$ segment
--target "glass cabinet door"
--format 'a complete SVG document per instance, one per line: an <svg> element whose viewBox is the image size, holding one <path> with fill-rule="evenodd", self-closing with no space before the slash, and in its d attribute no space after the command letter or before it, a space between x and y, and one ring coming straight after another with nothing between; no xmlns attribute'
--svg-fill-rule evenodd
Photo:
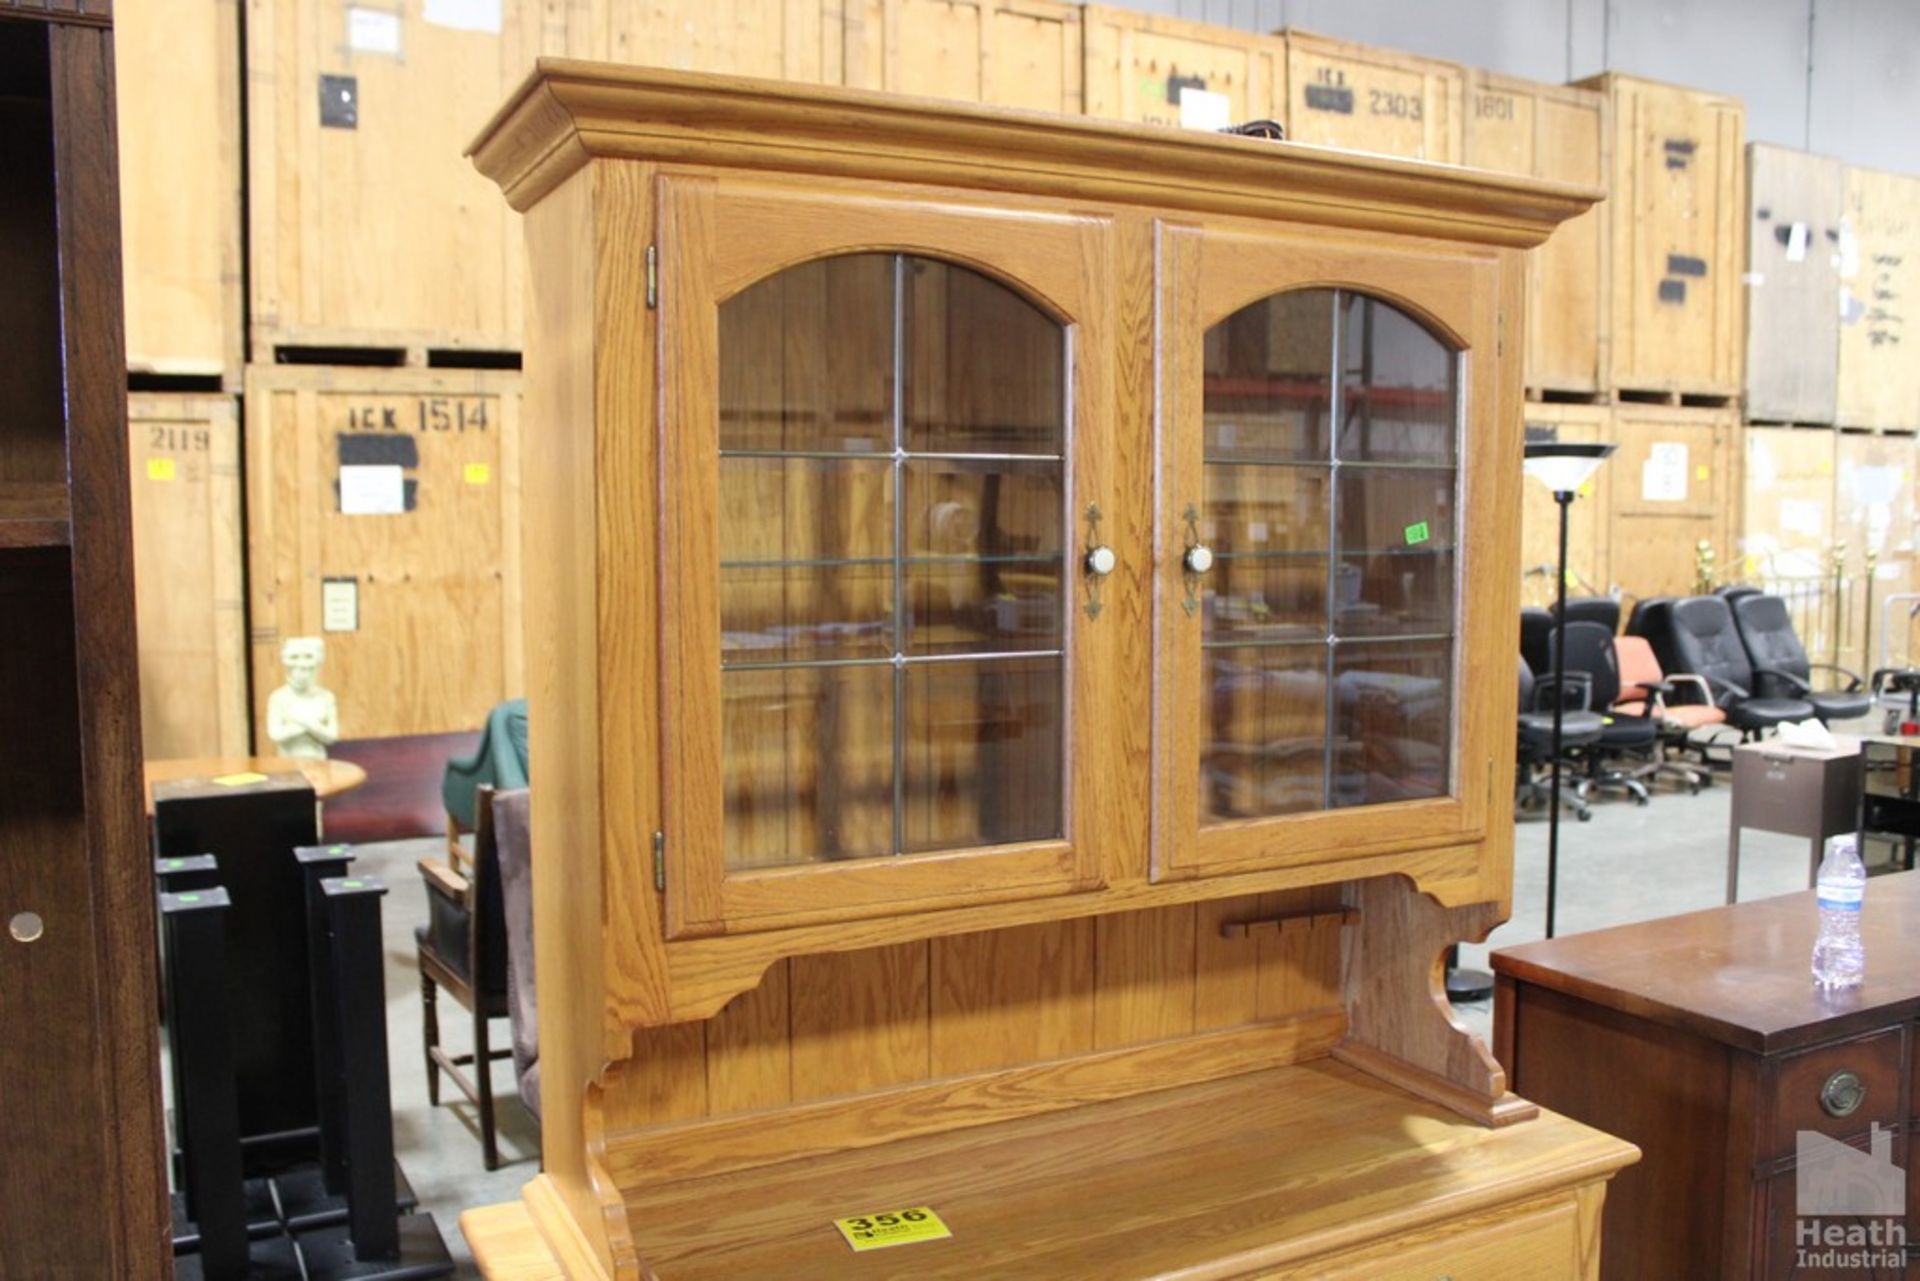
<svg viewBox="0 0 1920 1281"><path fill-rule="evenodd" d="M669 928L682 933L880 913L1092 887L1098 816L1073 811L1075 750L1101 731L1097 699L1077 697L1099 657L1097 616L1084 608L1106 585L1086 564L1086 525L1073 514L1099 483L1104 425L1087 411L1106 399L1104 293L1075 266L1105 229L1084 219L927 210L876 197L845 202L688 180L662 184L667 569L665 599Z"/></svg>
<svg viewBox="0 0 1920 1281"><path fill-rule="evenodd" d="M1465 467L1474 417L1494 405L1493 361L1474 361L1491 318L1492 270L1470 262L1372 251L1335 252L1277 238L1168 230L1162 313L1183 328L1161 333L1168 385L1163 417L1162 692L1155 875L1318 861L1472 837L1483 817L1482 745L1465 734L1456 713L1468 642L1462 499L1474 484Z"/></svg>

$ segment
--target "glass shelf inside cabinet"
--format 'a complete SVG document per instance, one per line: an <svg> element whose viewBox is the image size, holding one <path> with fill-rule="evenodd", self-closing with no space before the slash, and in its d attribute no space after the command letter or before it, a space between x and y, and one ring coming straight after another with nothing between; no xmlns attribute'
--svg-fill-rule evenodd
<svg viewBox="0 0 1920 1281"><path fill-rule="evenodd" d="M1346 290L1310 289L1276 295L1246 306L1205 335L1203 384L1204 500L1196 535L1216 553L1203 587L1201 785L1204 822L1217 823L1443 795L1451 791L1454 650L1458 616L1457 493L1461 406L1460 356L1414 318L1380 300Z"/></svg>
<svg viewBox="0 0 1920 1281"><path fill-rule="evenodd" d="M904 254L858 253L793 266L746 289L720 306L720 582L725 854L730 871L904 855L1056 838L1062 835L1065 733L1067 331L1012 288L964 267Z"/></svg>

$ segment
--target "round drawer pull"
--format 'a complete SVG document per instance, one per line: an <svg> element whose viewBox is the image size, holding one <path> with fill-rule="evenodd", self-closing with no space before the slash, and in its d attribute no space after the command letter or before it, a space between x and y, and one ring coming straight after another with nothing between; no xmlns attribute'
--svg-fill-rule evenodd
<svg viewBox="0 0 1920 1281"><path fill-rule="evenodd" d="M1842 1070L1832 1074L1823 1085L1820 1094L1820 1102L1824 1111L1836 1118L1849 1116L1859 1108L1866 1096L1866 1086L1854 1071Z"/></svg>
<svg viewBox="0 0 1920 1281"><path fill-rule="evenodd" d="M9 922L9 934L16 941L22 943L31 943L37 941L44 932L44 923L39 914L31 911L24 911L14 915Z"/></svg>

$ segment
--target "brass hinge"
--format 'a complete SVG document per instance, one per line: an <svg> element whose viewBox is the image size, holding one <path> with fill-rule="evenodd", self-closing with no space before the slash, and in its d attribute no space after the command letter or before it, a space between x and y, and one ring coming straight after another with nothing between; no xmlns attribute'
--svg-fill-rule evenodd
<svg viewBox="0 0 1920 1281"><path fill-rule="evenodd" d="M664 831L656 830L653 835L653 876L656 890L664 892L666 884L665 845Z"/></svg>
<svg viewBox="0 0 1920 1281"><path fill-rule="evenodd" d="M646 305L649 310L657 307L658 291L657 247L650 243L646 249L645 259L646 269Z"/></svg>

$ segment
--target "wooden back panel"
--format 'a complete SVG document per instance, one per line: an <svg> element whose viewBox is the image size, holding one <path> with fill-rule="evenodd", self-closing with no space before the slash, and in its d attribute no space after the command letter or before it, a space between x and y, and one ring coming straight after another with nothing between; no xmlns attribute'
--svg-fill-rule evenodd
<svg viewBox="0 0 1920 1281"><path fill-rule="evenodd" d="M1457 64L1286 29L1288 94L1285 121L1291 140L1452 164L1462 163L1465 68Z"/></svg>
<svg viewBox="0 0 1920 1281"><path fill-rule="evenodd" d="M1694 593L1696 547L1705 540L1715 551L1720 581L1728 581L1739 570L1734 539L1740 527L1741 423L1733 409L1693 409L1625 403L1613 408L1613 438L1620 447L1604 465L1612 471L1609 542L1614 551L1614 573L1630 599ZM1656 447L1667 446L1656 461ZM1683 461L1673 446L1685 449Z"/></svg>
<svg viewBox="0 0 1920 1281"><path fill-rule="evenodd" d="M1748 147L1749 219L1748 225L1746 411L1750 419L1826 424L1834 419L1840 318L1836 305L1844 199L1844 168L1838 160L1782 147L1754 144Z"/></svg>
<svg viewBox="0 0 1920 1281"><path fill-rule="evenodd" d="M1228 98L1231 120L1284 119L1286 56L1285 43L1273 38L1205 24L1122 9L1089 6L1084 10L1086 31L1086 114L1138 123L1179 125L1178 93L1190 85Z"/></svg>
<svg viewBox="0 0 1920 1281"><path fill-rule="evenodd" d="M1613 178L1610 200L1612 284L1611 385L1616 388L1734 395L1741 389L1744 345L1741 274L1745 260L1744 105L1734 99L1609 73L1580 83L1610 94L1613 106Z"/></svg>
<svg viewBox="0 0 1920 1281"><path fill-rule="evenodd" d="M238 406L234 396L135 393L128 400L144 750L148 759L247 755L249 751Z"/></svg>
<svg viewBox="0 0 1920 1281"><path fill-rule="evenodd" d="M514 372L251 366L247 376L248 516L256 741L266 748L265 709L268 697L283 681L278 646L287 636L324 635L328 648L320 682L338 696L342 736L353 739L474 729L496 703L524 692L519 519L519 375ZM390 444L405 481L409 510L395 515L350 515L340 512L337 477L349 451L372 437ZM350 630L328 631L322 589L328 578L353 579L359 614Z"/></svg>
<svg viewBox="0 0 1920 1281"><path fill-rule="evenodd" d="M1613 569L1609 555L1610 487L1618 482L1611 459L1582 487L1569 512L1568 570L1576 578L1567 586L1570 596L1609 590ZM1523 604L1550 607L1554 601L1558 546L1558 507L1547 486L1529 477L1522 489L1521 534L1521 583ZM1525 407L1525 421L1530 439L1536 436L1564 443L1590 443L1611 440L1612 409L1608 406L1528 403Z"/></svg>
<svg viewBox="0 0 1920 1281"><path fill-rule="evenodd" d="M610 1075L601 1097L602 1115L622 1185L799 1155L814 1133L807 1121L818 1115L884 1114L894 1098L920 1097L928 1083L947 1082L936 1128L973 1125L1065 1104L1071 1091L1106 1092L1100 1062L1111 1053L1161 1045L1191 1080L1238 1069L1240 1049L1211 1034L1301 1023L1303 1053L1325 1052L1328 1030L1339 1027L1345 980L1340 886L1332 885L785 959L711 1020L642 1030L635 1035L633 1057ZM1081 1076L1048 1104L1022 1095L1018 1085L970 1090L963 1079L994 1074L1005 1084L1033 1069L1082 1059ZM727 1120L773 1108L798 1109L803 1123L783 1128ZM1260 1064L1289 1061L1288 1051L1262 1048ZM1222 926L1252 922L1252 930L1229 937ZM1282 1035L1260 1040L1261 1048L1291 1044ZM925 1119L897 1118L899 1127L925 1126ZM837 1144L862 1144L841 1127Z"/></svg>
<svg viewBox="0 0 1920 1281"><path fill-rule="evenodd" d="M1473 70L1468 73L1464 130L1464 163L1472 166L1604 188L1611 178L1611 104L1605 95L1586 89L1549 85ZM1590 210L1557 229L1547 244L1529 254L1525 384L1531 393L1543 389L1587 392L1605 387L1610 235L1605 206Z"/></svg>
<svg viewBox="0 0 1920 1281"><path fill-rule="evenodd" d="M1845 217L1840 246L1841 317L1836 421L1843 426L1887 428L1909 431L1920 427L1920 362L1914 361L1904 333L1908 302L1920 293L1920 178L1849 167L1845 175Z"/></svg>

